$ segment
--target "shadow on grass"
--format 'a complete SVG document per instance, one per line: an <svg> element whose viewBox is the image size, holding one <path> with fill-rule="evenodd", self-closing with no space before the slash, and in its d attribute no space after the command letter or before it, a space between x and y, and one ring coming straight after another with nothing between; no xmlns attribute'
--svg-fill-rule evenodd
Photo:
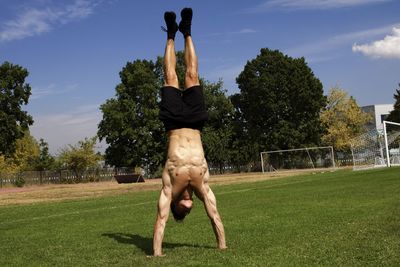
<svg viewBox="0 0 400 267"><path fill-rule="evenodd" d="M148 237L143 237L139 235L134 234L114 233L105 233L101 235L107 237L112 238L118 242L124 244L132 244L143 251L146 255L152 255L153 253L152 245L153 239ZM170 249L176 248L179 247L187 247L198 248L215 249L215 247L201 245L182 243L177 243L163 242L163 248Z"/></svg>

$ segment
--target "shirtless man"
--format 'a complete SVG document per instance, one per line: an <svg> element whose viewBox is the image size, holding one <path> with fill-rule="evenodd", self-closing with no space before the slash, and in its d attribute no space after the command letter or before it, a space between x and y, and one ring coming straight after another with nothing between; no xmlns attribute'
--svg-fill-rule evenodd
<svg viewBox="0 0 400 267"><path fill-rule="evenodd" d="M216 206L216 199L208 184L209 172L202 145L201 136L201 130L208 117L204 104L203 91L198 79L198 62L191 36L192 9L184 8L181 12L182 21L177 25L175 12L165 12L164 17L167 26L165 30L168 36L165 50L164 63L164 86L161 90L160 118L163 122L168 134L168 156L162 176L163 185L159 199L157 216L154 228L153 245L154 256L162 256L162 242L170 208L176 221L182 221L192 208L193 203L192 196L193 192L204 204L207 214L210 219L217 241L218 249L226 249L224 228ZM176 59L174 43L175 34L179 30L183 34L185 41L185 47L184 58L186 67L185 82L185 90L180 90L176 70Z"/></svg>

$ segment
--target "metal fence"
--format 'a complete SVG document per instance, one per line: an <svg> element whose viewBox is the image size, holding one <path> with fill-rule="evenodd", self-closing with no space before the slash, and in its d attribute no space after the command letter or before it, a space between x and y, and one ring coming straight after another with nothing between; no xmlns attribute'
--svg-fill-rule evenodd
<svg viewBox="0 0 400 267"><path fill-rule="evenodd" d="M90 169L77 173L71 170L43 171L26 171L17 173L9 174L0 174L0 188L4 186L11 185L21 186L26 185L58 184L67 184L84 182L88 182L109 181L113 180L115 175L120 174L133 174L134 170L131 168L100 168L98 169Z"/></svg>

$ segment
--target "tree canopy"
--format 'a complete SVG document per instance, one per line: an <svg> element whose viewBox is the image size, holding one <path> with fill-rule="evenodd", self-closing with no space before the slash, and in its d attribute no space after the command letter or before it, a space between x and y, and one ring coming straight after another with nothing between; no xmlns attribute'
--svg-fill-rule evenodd
<svg viewBox="0 0 400 267"><path fill-rule="evenodd" d="M158 117L159 111L160 89L163 83L163 57L158 57L155 63L147 60L136 60L132 63L128 62L120 73L121 82L116 88L116 97L106 101L101 107L103 118L99 125L98 135L101 139L105 139L108 145L105 154L107 164L122 167L143 167L153 174L162 167L165 160L167 138L162 124ZM209 113L209 120L204 129L203 134L204 146L210 163L220 166L229 160L229 151L231 131L230 121L233 111L233 107L223 88L222 82L213 83L200 79L204 89L205 102ZM179 51L177 55L177 64L176 69L178 78L183 89L185 70L183 52Z"/></svg>
<svg viewBox="0 0 400 267"><path fill-rule="evenodd" d="M103 113L103 118L98 127L98 135L101 141L104 138L108 146L105 152L106 163L118 167L135 167L140 166L153 172L157 169L162 162L165 148L165 138L162 124L158 118L159 109L157 100L159 97L160 79L157 75L156 66L152 61L142 60L136 60L133 62L128 62L120 73L121 83L117 85L115 98L109 99L100 108Z"/></svg>
<svg viewBox="0 0 400 267"><path fill-rule="evenodd" d="M32 170L35 160L39 157L40 150L38 142L34 138L29 131L25 131L23 136L16 141L14 153L10 155L5 156L0 154L0 172L7 173L15 173L28 170Z"/></svg>
<svg viewBox="0 0 400 267"><path fill-rule="evenodd" d="M280 52L262 48L260 55L248 62L237 80L241 92L228 97L221 81L213 83L201 78L200 81L204 88L204 95L209 118L202 132L202 138L207 159L210 166L222 172L225 166L235 167L239 171L246 165L249 171L259 159L259 151L266 150L292 148L319 144L324 129L319 115L326 103L326 98L323 94L322 85L309 68L303 58L295 59L284 55ZM163 126L158 117L159 109L160 91L163 81L163 57L158 57L155 63L150 60L137 60L127 63L120 73L121 82L116 88L116 96L106 101L101 107L103 118L99 125L98 136L108 144L105 155L106 163L120 167L143 167L153 174L163 166L166 154L166 137ZM179 81L183 83L185 70L183 53L178 51L176 68Z"/></svg>
<svg viewBox="0 0 400 267"><path fill-rule="evenodd" d="M49 170L53 168L55 163L55 159L49 152L49 150L48 143L43 140L45 139L40 139L39 142L39 156L35 157L32 163L32 166L35 170L40 171Z"/></svg>
<svg viewBox="0 0 400 267"><path fill-rule="evenodd" d="M400 123L400 82L398 85L398 89L396 89L396 92L393 97L394 97L395 101L394 108L390 113L388 117L385 119L388 121L396 122Z"/></svg>
<svg viewBox="0 0 400 267"><path fill-rule="evenodd" d="M12 156L11 158L13 162L17 167L18 165L19 170L29 170L32 164L39 155L40 151L39 145L35 138L29 133L29 131L24 132L24 136L16 141L16 148L15 152Z"/></svg>
<svg viewBox="0 0 400 267"><path fill-rule="evenodd" d="M255 59L248 61L243 70L236 80L241 93L231 96L237 112L238 127L253 145L261 150L289 149L318 144L324 129L320 121L319 114L326 102L321 82L315 76L303 58L292 58L278 51L263 48Z"/></svg>
<svg viewBox="0 0 400 267"><path fill-rule="evenodd" d="M95 153L95 148L97 137L90 138L86 138L80 141L75 145L70 145L62 150L59 156L59 160L63 166L75 172L76 177L76 181L80 181L85 170L91 168L98 166L99 161L103 159L99 154Z"/></svg>
<svg viewBox="0 0 400 267"><path fill-rule="evenodd" d="M29 125L33 125L33 119L27 112L22 110L22 106L28 104L29 97L31 94L31 88L29 84L25 83L25 80L29 74L26 69L18 65L14 65L8 62L4 62L0 67L0 154L4 154L5 156L13 154L16 148L16 141L24 136L24 132L28 129Z"/></svg>
<svg viewBox="0 0 400 267"><path fill-rule="evenodd" d="M215 166L221 174L223 171L223 167L231 161L232 155L233 131L233 126L232 122L234 111L233 105L230 100L226 95L226 90L224 90L222 81L215 83L211 83L202 79L202 81L206 106L208 112L209 118L203 130L202 137L205 153L210 166L211 167Z"/></svg>
<svg viewBox="0 0 400 267"><path fill-rule="evenodd" d="M348 96L347 92L337 87L330 89L326 108L321 113L321 120L325 125L327 130L326 131L322 138L323 142L328 145L332 145L335 149L341 151L350 149L350 140L365 131L365 125L373 118L367 113L363 112L357 104L354 98Z"/></svg>

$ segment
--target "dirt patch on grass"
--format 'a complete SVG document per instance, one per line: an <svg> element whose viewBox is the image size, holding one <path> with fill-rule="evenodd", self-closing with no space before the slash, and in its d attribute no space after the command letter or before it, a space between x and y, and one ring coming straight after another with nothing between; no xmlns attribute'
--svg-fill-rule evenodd
<svg viewBox="0 0 400 267"><path fill-rule="evenodd" d="M161 179L147 179L144 183L124 184L118 184L116 181L89 183L53 185L31 186L20 188L4 188L0 189L0 206L19 204L26 204L42 202L53 202L67 200L92 198L111 195L124 194L142 191L160 190L162 185ZM312 171L308 170L306 171L291 171L271 173L261 174L263 173L246 173L234 174L214 175L209 179L210 184L228 184L252 182L298 175L300 174L316 172L315 170Z"/></svg>

